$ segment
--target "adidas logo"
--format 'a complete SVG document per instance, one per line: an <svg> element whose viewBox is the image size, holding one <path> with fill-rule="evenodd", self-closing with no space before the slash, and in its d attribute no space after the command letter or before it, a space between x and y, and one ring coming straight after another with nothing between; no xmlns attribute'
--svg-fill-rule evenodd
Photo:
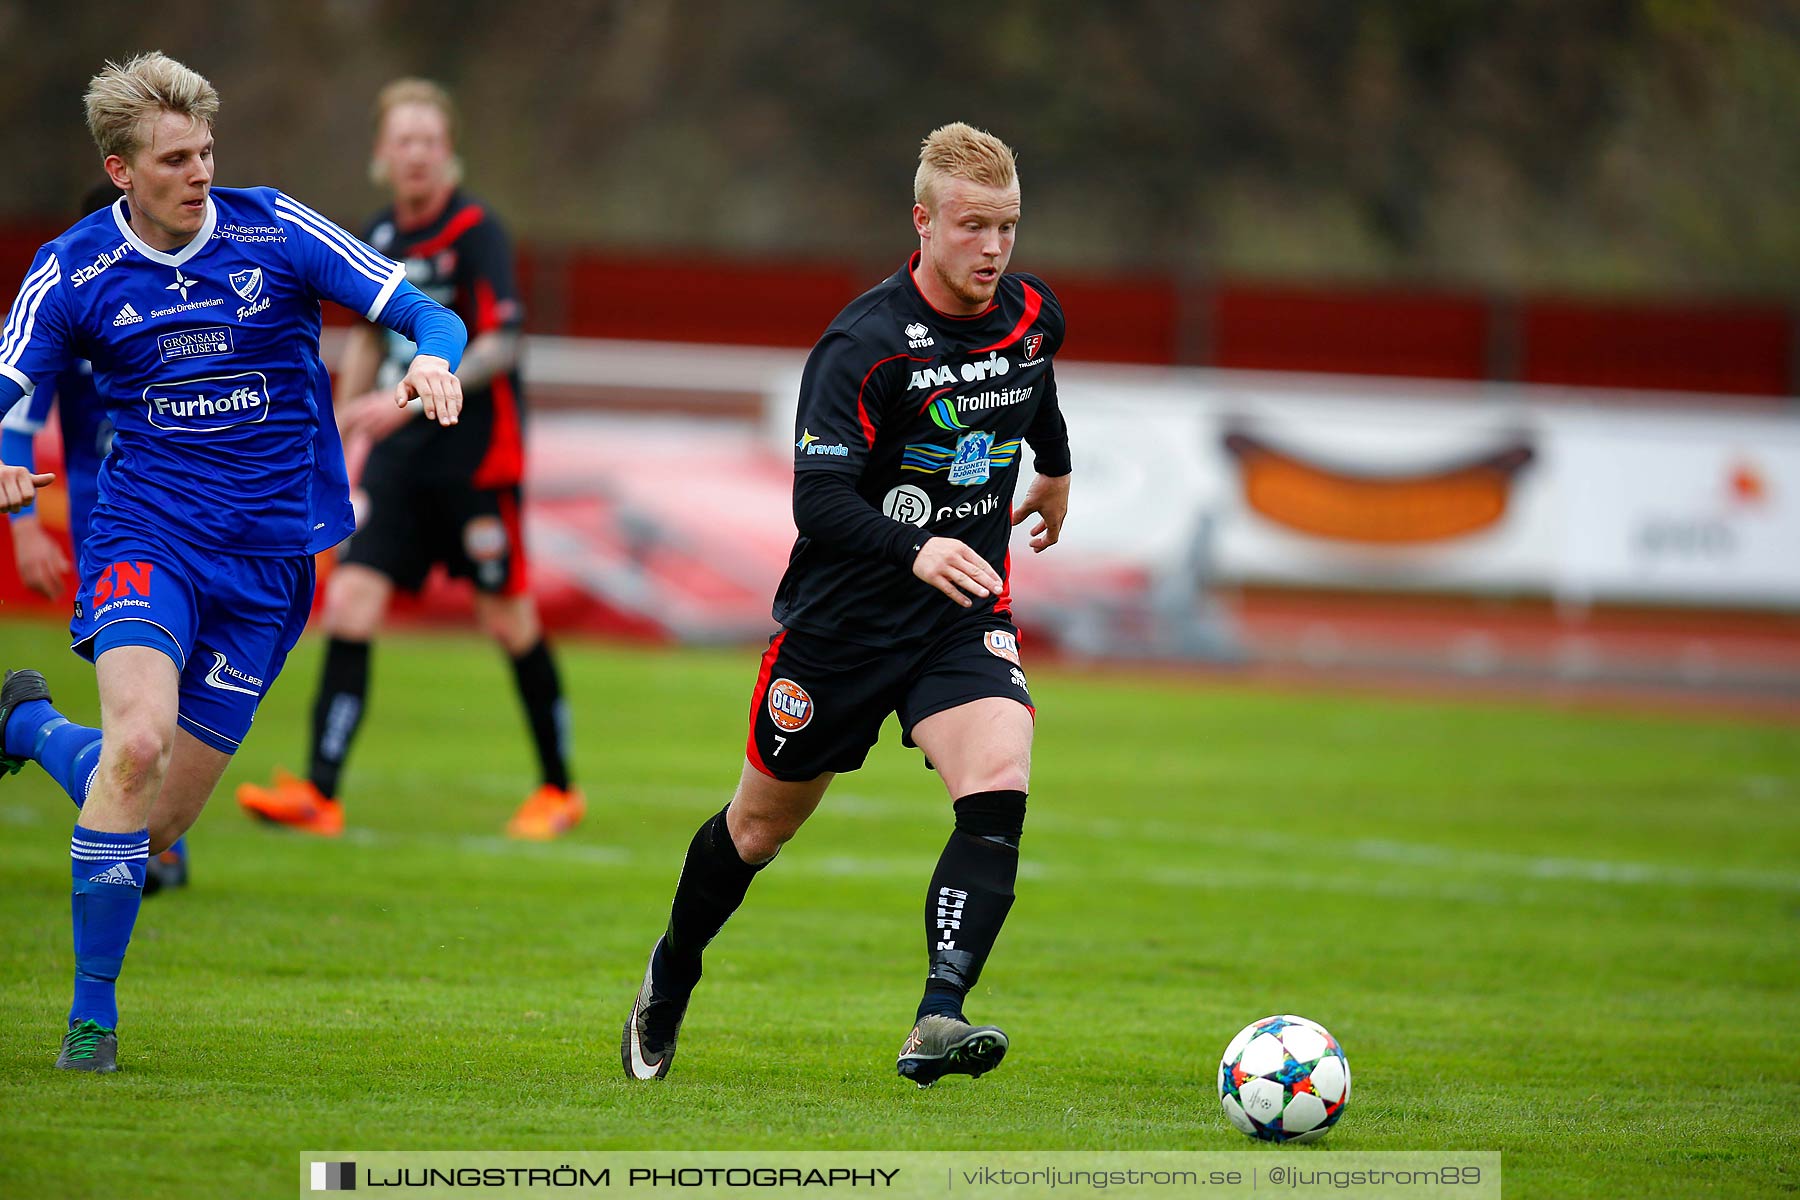
<svg viewBox="0 0 1800 1200"><path fill-rule="evenodd" d="M89 877L89 882L121 885L133 887L141 886L135 876L123 862L116 862L103 873Z"/></svg>
<svg viewBox="0 0 1800 1200"><path fill-rule="evenodd" d="M128 301L115 316L112 323L114 327L122 327L142 322L142 318Z"/></svg>

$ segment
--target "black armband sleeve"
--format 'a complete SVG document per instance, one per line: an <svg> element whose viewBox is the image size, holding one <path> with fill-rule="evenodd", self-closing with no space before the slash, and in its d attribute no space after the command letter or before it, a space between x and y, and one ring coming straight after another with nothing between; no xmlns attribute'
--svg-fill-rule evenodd
<svg viewBox="0 0 1800 1200"><path fill-rule="evenodd" d="M1066 475L1073 471L1067 427L1058 403L1056 383L1050 367L1046 367L1045 392L1026 437L1035 454L1034 467L1038 474L1053 477Z"/></svg>
<svg viewBox="0 0 1800 1200"><path fill-rule="evenodd" d="M873 508L855 489L848 475L835 471L813 470L796 472L793 494L793 513L797 529L802 536L852 554L876 558L909 570L924 542L932 536L924 529L890 519Z"/></svg>

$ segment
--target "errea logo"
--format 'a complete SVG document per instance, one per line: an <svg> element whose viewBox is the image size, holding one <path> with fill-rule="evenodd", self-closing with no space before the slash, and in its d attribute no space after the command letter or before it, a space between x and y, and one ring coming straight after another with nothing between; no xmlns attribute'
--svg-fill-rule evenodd
<svg viewBox="0 0 1800 1200"><path fill-rule="evenodd" d="M914 322L906 325L903 331L908 340L908 346L912 349L922 349L934 345L934 341L930 334L930 330L923 324Z"/></svg>

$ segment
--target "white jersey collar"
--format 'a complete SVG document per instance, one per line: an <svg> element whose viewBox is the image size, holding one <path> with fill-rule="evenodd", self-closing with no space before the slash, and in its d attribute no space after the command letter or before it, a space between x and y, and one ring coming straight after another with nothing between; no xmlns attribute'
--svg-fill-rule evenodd
<svg viewBox="0 0 1800 1200"><path fill-rule="evenodd" d="M118 228L131 246L140 254L152 262L178 267L191 259L209 244L217 224L217 212L209 190L205 205L205 214L202 226L193 239L173 254L156 250L143 241L131 228L129 222L129 201L122 196L113 206L113 215Z"/></svg>

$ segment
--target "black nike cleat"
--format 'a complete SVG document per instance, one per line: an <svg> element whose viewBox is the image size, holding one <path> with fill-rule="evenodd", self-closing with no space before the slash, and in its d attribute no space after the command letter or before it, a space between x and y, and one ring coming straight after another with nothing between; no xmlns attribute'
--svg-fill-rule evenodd
<svg viewBox="0 0 1800 1200"><path fill-rule="evenodd" d="M115 1030L104 1027L91 1020L83 1020L70 1028L64 1038L59 1056L55 1065L57 1069L95 1073L111 1073L117 1070L117 1038Z"/></svg>
<svg viewBox="0 0 1800 1200"><path fill-rule="evenodd" d="M659 938L647 966L643 984L635 1000L622 1034L621 1057L625 1073L631 1079L645 1081L664 1078L669 1071L675 1051L677 1038L691 995L692 987L678 993L657 987L658 961L664 950L664 939Z"/></svg>
<svg viewBox="0 0 1800 1200"><path fill-rule="evenodd" d="M173 889L187 886L189 881L188 863L186 853L172 846L158 855L150 856L147 861L143 893L146 897L155 895L164 889Z"/></svg>
<svg viewBox="0 0 1800 1200"><path fill-rule="evenodd" d="M19 704L34 700L50 701L51 697L47 682L42 674L33 669L7 670L4 680L0 685L0 770L7 774L16 774L31 760L27 758L16 758L4 754L4 728L13 711Z"/></svg>
<svg viewBox="0 0 1800 1200"><path fill-rule="evenodd" d="M1009 1043L1006 1033L994 1026L973 1026L959 1019L933 1014L919 1019L898 1056L897 1071L900 1076L912 1080L921 1088L929 1087L946 1074L962 1074L978 1077L999 1065L1007 1051Z"/></svg>

